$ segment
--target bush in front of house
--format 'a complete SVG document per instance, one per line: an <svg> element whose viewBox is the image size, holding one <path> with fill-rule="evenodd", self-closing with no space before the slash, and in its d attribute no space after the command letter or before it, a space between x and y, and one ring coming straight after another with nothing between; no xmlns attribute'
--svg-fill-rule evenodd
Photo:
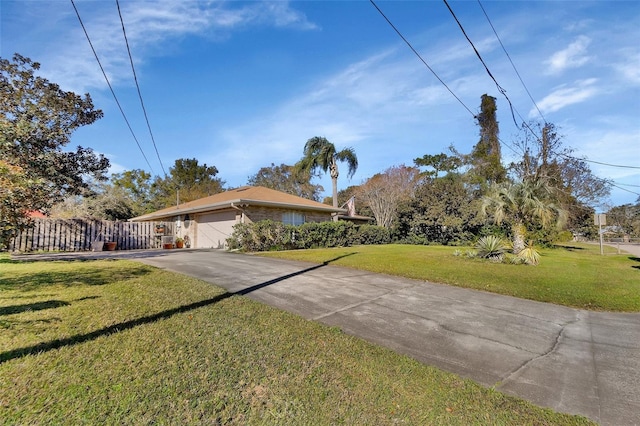
<svg viewBox="0 0 640 426"><path fill-rule="evenodd" d="M391 239L389 231L381 226L365 225L358 226L346 221L330 222L309 222L299 226L285 225L283 223L270 220L265 220L249 224L238 224L234 226L234 230L227 242L229 249L250 252L277 250L301 249L350 246L356 244L388 244Z"/></svg>
<svg viewBox="0 0 640 426"><path fill-rule="evenodd" d="M392 240L391 233L389 229L381 226L365 224L357 227L356 240L356 244L367 245L374 245L389 244Z"/></svg>
<svg viewBox="0 0 640 426"><path fill-rule="evenodd" d="M232 250L239 250L249 252L253 252L266 251L276 249L289 249L295 247L291 247L291 236L295 227L270 220L263 221L247 224L242 223L234 225L232 234L227 240L228 247Z"/></svg>

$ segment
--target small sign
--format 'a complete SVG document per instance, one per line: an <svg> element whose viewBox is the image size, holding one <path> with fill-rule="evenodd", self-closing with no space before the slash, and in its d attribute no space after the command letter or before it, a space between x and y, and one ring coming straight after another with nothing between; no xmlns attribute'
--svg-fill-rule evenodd
<svg viewBox="0 0 640 426"><path fill-rule="evenodd" d="M600 226L605 226L606 224L606 214L596 214L598 213L594 214L594 224Z"/></svg>

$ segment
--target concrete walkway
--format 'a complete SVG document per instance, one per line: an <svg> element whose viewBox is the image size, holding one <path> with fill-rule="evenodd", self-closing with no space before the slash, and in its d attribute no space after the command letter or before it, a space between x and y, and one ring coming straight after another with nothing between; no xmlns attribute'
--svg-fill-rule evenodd
<svg viewBox="0 0 640 426"><path fill-rule="evenodd" d="M471 379L481 384L561 412L583 415L604 425L640 425L640 314L592 312L477 291L332 266L331 261L318 265L209 250L156 250L140 252L115 252L118 256L135 259L147 264L193 276L270 305L331 326L338 326L346 332L410 356L420 361Z"/></svg>

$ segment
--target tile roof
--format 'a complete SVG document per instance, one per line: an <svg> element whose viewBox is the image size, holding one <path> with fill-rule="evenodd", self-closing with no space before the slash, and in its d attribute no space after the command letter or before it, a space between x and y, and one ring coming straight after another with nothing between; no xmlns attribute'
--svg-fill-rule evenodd
<svg viewBox="0 0 640 426"><path fill-rule="evenodd" d="M331 206L307 199L264 187L258 186L245 186L206 197L163 209L147 214L130 219L130 221L142 221L175 216L181 214L218 210L231 207L233 205L239 206L240 204L251 205L260 205L274 207L286 207L304 210L310 210L342 213L346 212L346 209L335 208Z"/></svg>

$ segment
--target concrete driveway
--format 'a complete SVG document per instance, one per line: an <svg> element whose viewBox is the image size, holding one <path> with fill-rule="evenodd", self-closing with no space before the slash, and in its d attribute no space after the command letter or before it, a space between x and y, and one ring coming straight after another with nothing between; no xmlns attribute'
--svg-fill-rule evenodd
<svg viewBox="0 0 640 426"><path fill-rule="evenodd" d="M318 265L209 250L183 251L163 251L161 256L138 258L144 263L193 276L270 305L331 326L338 326L346 332L410 356L420 361L471 379L481 384L561 412L583 415L604 425L640 425L640 314L591 312L493 294L332 266L331 261Z"/></svg>

